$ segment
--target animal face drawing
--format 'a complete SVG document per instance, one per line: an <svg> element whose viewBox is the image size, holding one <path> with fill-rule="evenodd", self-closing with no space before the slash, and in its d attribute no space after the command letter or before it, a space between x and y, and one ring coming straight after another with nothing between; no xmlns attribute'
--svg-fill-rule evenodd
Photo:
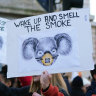
<svg viewBox="0 0 96 96"><path fill-rule="evenodd" d="M38 40L38 39L31 37L25 40L22 45L22 54L24 59L29 60L33 58L34 56L37 61L38 62L46 66L52 65L56 60L57 59L59 55L68 55L71 51L72 47L72 43L71 39L69 35L65 33L60 33L62 34L58 34L53 37L45 37Z"/></svg>
<svg viewBox="0 0 96 96"><path fill-rule="evenodd" d="M2 49L3 44L3 40L1 36L0 37L0 49Z"/></svg>

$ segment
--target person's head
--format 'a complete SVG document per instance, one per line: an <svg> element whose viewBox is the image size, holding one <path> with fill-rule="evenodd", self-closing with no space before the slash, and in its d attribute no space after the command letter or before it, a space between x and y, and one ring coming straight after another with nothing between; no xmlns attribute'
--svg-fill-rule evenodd
<svg viewBox="0 0 96 96"><path fill-rule="evenodd" d="M53 86L57 86L60 90L62 88L63 89L68 93L67 87L65 83L61 74L59 73L57 74L52 74L52 76L51 81L50 81ZM33 76L33 77L30 88L30 92L33 92L31 93L36 92L37 92L37 90L41 88L40 83L40 76Z"/></svg>
<svg viewBox="0 0 96 96"><path fill-rule="evenodd" d="M94 66L94 69L90 71L91 75L94 81L95 80L96 82L96 63Z"/></svg>
<svg viewBox="0 0 96 96"><path fill-rule="evenodd" d="M7 65L6 65L2 67L2 71L0 71L0 82L1 82L7 86L7 87L11 87L12 86L14 82L14 78L11 78L7 79Z"/></svg>
<svg viewBox="0 0 96 96"><path fill-rule="evenodd" d="M82 88L83 86L83 81L81 77L77 76L73 79L73 80L71 84L72 88Z"/></svg>

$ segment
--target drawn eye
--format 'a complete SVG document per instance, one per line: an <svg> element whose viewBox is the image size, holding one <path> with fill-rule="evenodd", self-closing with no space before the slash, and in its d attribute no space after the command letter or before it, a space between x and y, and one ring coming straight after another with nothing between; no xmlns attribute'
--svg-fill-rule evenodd
<svg viewBox="0 0 96 96"><path fill-rule="evenodd" d="M56 49L52 49L52 54L55 54L56 53Z"/></svg>
<svg viewBox="0 0 96 96"><path fill-rule="evenodd" d="M38 56L42 56L43 55L43 51L38 51L38 54L37 52Z"/></svg>

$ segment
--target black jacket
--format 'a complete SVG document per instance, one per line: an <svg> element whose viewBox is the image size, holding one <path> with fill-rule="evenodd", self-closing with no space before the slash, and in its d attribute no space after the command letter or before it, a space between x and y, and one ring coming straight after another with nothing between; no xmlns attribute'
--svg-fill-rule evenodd
<svg viewBox="0 0 96 96"><path fill-rule="evenodd" d="M86 96L92 96L94 93L96 96L96 82L94 80L93 82L92 80L91 85L88 89L86 93Z"/></svg>
<svg viewBox="0 0 96 96"><path fill-rule="evenodd" d="M82 89L80 88L72 88L71 95L72 96L85 96L85 95Z"/></svg>
<svg viewBox="0 0 96 96"><path fill-rule="evenodd" d="M28 86L20 88L11 88L13 87L10 88L6 86L0 82L0 96L30 96L29 89L31 87Z"/></svg>
<svg viewBox="0 0 96 96"><path fill-rule="evenodd" d="M2 83L0 81L0 96L32 96L32 93L29 93L29 90L30 86L26 86L21 88L14 88L12 87L10 88L6 86ZM68 95L65 90L61 88L62 89L58 90L64 94L64 96L68 96Z"/></svg>

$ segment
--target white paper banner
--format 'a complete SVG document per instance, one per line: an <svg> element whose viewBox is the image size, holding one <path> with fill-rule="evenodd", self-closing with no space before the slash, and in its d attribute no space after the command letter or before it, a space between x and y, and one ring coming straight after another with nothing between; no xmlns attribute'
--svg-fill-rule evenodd
<svg viewBox="0 0 96 96"><path fill-rule="evenodd" d="M92 43L92 39L91 26L89 20L89 10L87 9L81 9L79 10L74 10L57 12L41 15L25 18L14 20L7 23L8 37L8 48L7 52L8 58L8 77L16 77L23 76L36 75L40 75L42 71L46 70L50 73L59 73L76 71L89 70L93 68L92 51L93 53Z"/></svg>
<svg viewBox="0 0 96 96"><path fill-rule="evenodd" d="M7 21L8 23L8 20L4 18L0 18L0 63L5 64L7 64L6 49L6 45L7 43L6 44L7 37L6 24Z"/></svg>

